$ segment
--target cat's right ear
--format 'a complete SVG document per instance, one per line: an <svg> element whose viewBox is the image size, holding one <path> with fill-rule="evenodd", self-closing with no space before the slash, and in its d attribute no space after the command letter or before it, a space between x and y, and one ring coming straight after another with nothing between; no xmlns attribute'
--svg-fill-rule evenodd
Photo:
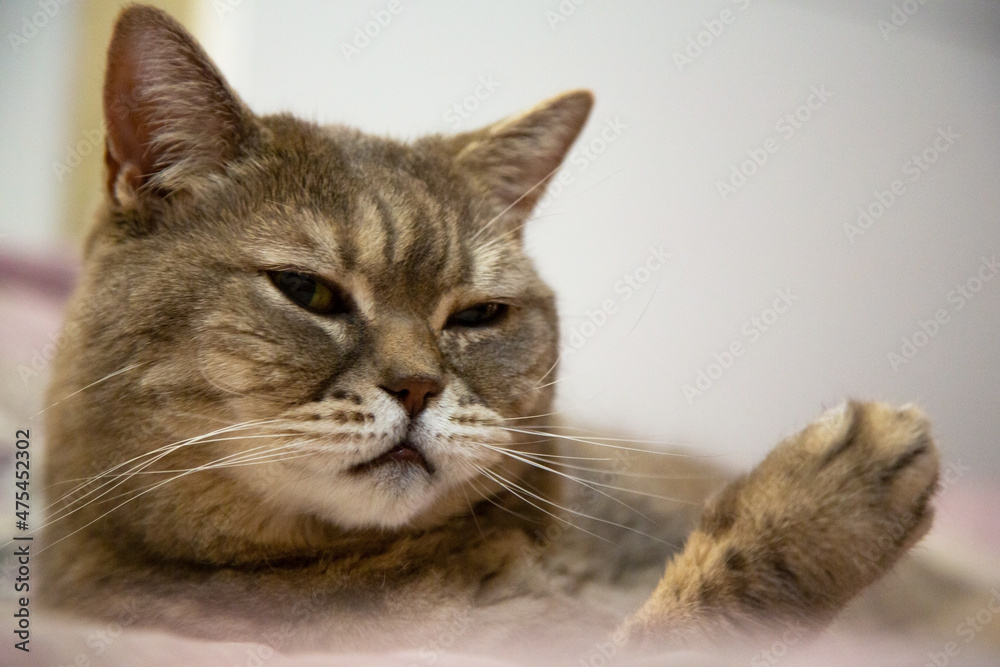
<svg viewBox="0 0 1000 667"><path fill-rule="evenodd" d="M487 189L495 203L497 220L509 212L511 216L508 222L514 230L520 230L521 222L532 210L585 124L594 102L593 94L585 89L565 93L542 103L522 114L507 118L480 130L456 136L451 142L459 148L454 161Z"/></svg>
<svg viewBox="0 0 1000 667"><path fill-rule="evenodd" d="M231 90L214 64L190 34L172 18L160 10L145 6L130 6L119 15L109 49L103 100L107 134L106 158L108 191L113 200L125 207L134 207L143 196L159 197L183 190L196 189L200 178L224 167L256 132L251 114Z"/></svg>

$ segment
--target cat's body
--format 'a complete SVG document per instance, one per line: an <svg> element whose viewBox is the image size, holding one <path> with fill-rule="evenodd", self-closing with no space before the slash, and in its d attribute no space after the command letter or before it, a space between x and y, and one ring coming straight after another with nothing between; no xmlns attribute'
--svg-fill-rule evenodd
<svg viewBox="0 0 1000 667"><path fill-rule="evenodd" d="M245 108L190 37L155 9L130 8L121 17L111 46L105 96L109 201L88 239L85 274L68 315L81 333L59 352L51 396L48 478L58 500L47 535L44 596L54 606L99 619L134 612L142 623L211 638L267 641L285 649L423 647L442 628L452 628L456 644L492 650L546 644L583 647L604 637L623 648L746 634L791 621L811 629L825 625L856 593L883 574L928 528L938 460L925 420L916 409L849 403L781 444L753 473L727 486L688 536L715 477L688 460L635 453L627 443L562 447L567 432L551 416L558 332L554 300L523 252L519 230L590 113L590 93L570 93L476 132L403 144L342 128L322 128L286 116L256 117ZM617 458L627 462L605 477L595 459Z"/></svg>

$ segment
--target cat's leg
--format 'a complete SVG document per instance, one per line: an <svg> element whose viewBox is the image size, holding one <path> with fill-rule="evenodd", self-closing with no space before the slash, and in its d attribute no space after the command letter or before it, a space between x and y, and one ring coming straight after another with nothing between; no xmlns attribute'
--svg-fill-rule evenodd
<svg viewBox="0 0 1000 667"><path fill-rule="evenodd" d="M699 642L769 630L806 634L824 626L856 594L884 574L930 527L933 514L928 502L935 489L939 463L926 418L914 407L898 409L882 404L851 404L827 413L804 430L780 443L753 471L729 484L704 512L699 528L691 534L683 552L673 559L653 595L621 630L632 644Z"/></svg>

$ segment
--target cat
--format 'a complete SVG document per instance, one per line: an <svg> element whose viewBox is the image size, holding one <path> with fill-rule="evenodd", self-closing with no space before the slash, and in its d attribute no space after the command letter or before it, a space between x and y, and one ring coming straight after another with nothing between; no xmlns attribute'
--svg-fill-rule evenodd
<svg viewBox="0 0 1000 667"><path fill-rule="evenodd" d="M239 99L195 40L167 14L148 6L130 6L120 14L110 46L105 85L107 197L85 242L85 267L66 319L79 333L58 351L49 397L46 484L55 493L42 556L44 605L87 619L114 619L127 609L139 625L225 641L263 641L282 651L420 648L439 628L451 628L455 646L512 656L554 646L569 664L597 640L624 654L747 638L791 623L811 635L829 623L850 599L882 576L930 528L939 462L928 421L917 407L848 402L782 442L751 472L727 483L693 459L639 451L626 441L583 438L552 415L559 332L554 296L523 251L522 228L588 117L594 98L588 91L570 91L480 130L401 143L344 127L323 127L285 115L257 116Z"/></svg>

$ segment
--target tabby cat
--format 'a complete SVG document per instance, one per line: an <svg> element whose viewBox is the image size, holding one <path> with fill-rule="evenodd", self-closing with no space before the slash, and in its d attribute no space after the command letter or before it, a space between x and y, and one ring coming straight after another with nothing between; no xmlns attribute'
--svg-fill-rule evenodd
<svg viewBox="0 0 1000 667"><path fill-rule="evenodd" d="M789 623L815 631L827 624L852 597L881 576L928 530L939 461L926 418L915 408L849 402L778 445L755 470L721 488L690 459L640 452L624 441L596 441L553 423L553 370L559 360L555 299L523 251L521 228L589 116L592 94L571 91L480 130L404 143L280 115L254 116L191 36L160 10L135 5L122 11L110 46L105 87L107 198L85 244L85 271L67 317L79 333L58 355L50 398L47 479L56 501L45 536L43 589L46 605L89 619L113 619L127 608L145 625L208 638L266 642L283 651L418 648L447 627L457 647L514 656L556 646L563 661L577 665L598 644L621 654L749 637ZM696 508L715 490L700 519Z"/></svg>

